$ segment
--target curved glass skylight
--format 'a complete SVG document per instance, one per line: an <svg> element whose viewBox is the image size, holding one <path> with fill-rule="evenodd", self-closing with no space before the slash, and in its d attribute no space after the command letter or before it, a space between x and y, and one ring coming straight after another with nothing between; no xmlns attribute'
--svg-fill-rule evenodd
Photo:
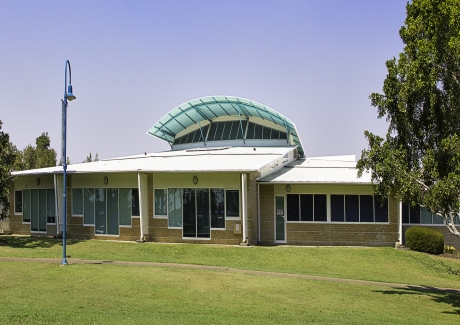
<svg viewBox="0 0 460 325"><path fill-rule="evenodd" d="M175 108L165 115L149 129L147 133L167 141L173 149L183 149L186 144L201 144L201 146L210 146L215 145L219 142L225 142L225 145L232 145L233 141L235 145L266 146L288 146L297 145L300 156L305 156L301 141L294 123L286 117L272 109L259 103L242 98L230 96L211 96L197 99L187 102Z"/></svg>

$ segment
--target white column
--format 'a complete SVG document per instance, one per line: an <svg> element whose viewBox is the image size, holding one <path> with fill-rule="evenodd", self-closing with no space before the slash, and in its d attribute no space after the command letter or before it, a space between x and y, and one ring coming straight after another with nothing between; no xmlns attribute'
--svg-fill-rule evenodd
<svg viewBox="0 0 460 325"><path fill-rule="evenodd" d="M241 194L242 202L242 224L243 242L247 244L247 207L246 188L247 186L246 175L245 173L241 173L241 186L242 190Z"/></svg>
<svg viewBox="0 0 460 325"><path fill-rule="evenodd" d="M138 187L139 193L140 227L140 241L144 240L144 236L148 235L148 214L147 181L147 175L145 174L138 173Z"/></svg>
<svg viewBox="0 0 460 325"><path fill-rule="evenodd" d="M402 245L402 210L402 201L399 201L398 206L398 240L400 245Z"/></svg>

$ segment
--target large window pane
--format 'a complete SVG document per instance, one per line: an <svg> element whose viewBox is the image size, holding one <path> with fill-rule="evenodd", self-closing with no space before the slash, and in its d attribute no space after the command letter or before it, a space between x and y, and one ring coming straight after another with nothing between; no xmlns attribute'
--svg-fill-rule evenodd
<svg viewBox="0 0 460 325"><path fill-rule="evenodd" d="M95 189L95 233L98 234L105 234L107 233L106 226L106 196L105 189L103 188L99 188Z"/></svg>
<svg viewBox="0 0 460 325"><path fill-rule="evenodd" d="M46 203L46 189L40 189L39 192L39 231L45 232L46 230L46 224L47 220L46 213L47 208Z"/></svg>
<svg viewBox="0 0 460 325"><path fill-rule="evenodd" d="M30 222L31 220L31 197L30 190L23 190L23 212L22 216L23 218L23 222Z"/></svg>
<svg viewBox="0 0 460 325"><path fill-rule="evenodd" d="M301 194L300 197L300 202L301 210L300 215L301 221L313 221L313 194Z"/></svg>
<svg viewBox="0 0 460 325"><path fill-rule="evenodd" d="M255 131L254 133L255 128L255 124L250 122L247 129L246 139L254 139L254 137Z"/></svg>
<svg viewBox="0 0 460 325"><path fill-rule="evenodd" d="M132 199L131 196L131 189L130 189L123 188L119 189L119 215L120 225L129 226L131 225L131 211L132 213L131 206Z"/></svg>
<svg viewBox="0 0 460 325"><path fill-rule="evenodd" d="M195 189L183 189L183 237L196 237L196 224L195 203Z"/></svg>
<svg viewBox="0 0 460 325"><path fill-rule="evenodd" d="M287 221L299 221L300 219L300 209L299 198L299 194L287 194Z"/></svg>
<svg viewBox="0 0 460 325"><path fill-rule="evenodd" d="M410 223L415 224L420 224L420 206L418 205L414 206L410 205Z"/></svg>
<svg viewBox="0 0 460 325"><path fill-rule="evenodd" d="M345 195L345 220L348 222L359 222L359 196L357 195Z"/></svg>
<svg viewBox="0 0 460 325"><path fill-rule="evenodd" d="M344 221L344 195L331 195L331 221L336 222L340 222Z"/></svg>
<svg viewBox="0 0 460 325"><path fill-rule="evenodd" d="M84 191L84 212L83 223L86 225L94 225L95 205L95 190L92 188L85 188Z"/></svg>
<svg viewBox="0 0 460 325"><path fill-rule="evenodd" d="M423 224L432 224L432 215L431 211L430 211L425 207L421 207L420 210L420 223Z"/></svg>
<svg viewBox="0 0 460 325"><path fill-rule="evenodd" d="M444 219L440 216L436 214L433 214L433 224L442 224L444 223Z"/></svg>
<svg viewBox="0 0 460 325"><path fill-rule="evenodd" d="M374 214L373 197L370 195L361 195L359 199L360 199L360 222L374 222Z"/></svg>
<svg viewBox="0 0 460 325"><path fill-rule="evenodd" d="M375 218L375 222L388 222L388 198L385 198L382 203L382 200L377 196L374 197Z"/></svg>
<svg viewBox="0 0 460 325"><path fill-rule="evenodd" d="M182 198L181 189L170 188L172 189L168 189L168 227L182 227Z"/></svg>
<svg viewBox="0 0 460 325"><path fill-rule="evenodd" d="M209 189L196 189L196 201L197 235L198 238L210 238L210 219L209 208L210 210L209 201Z"/></svg>
<svg viewBox="0 0 460 325"><path fill-rule="evenodd" d="M327 195L325 194L315 194L314 197L314 221L327 221Z"/></svg>
<svg viewBox="0 0 460 325"><path fill-rule="evenodd" d="M224 190L222 189L211 189L210 191L211 197L210 201L211 205L211 228L225 228L225 224L224 201Z"/></svg>
<svg viewBox="0 0 460 325"><path fill-rule="evenodd" d="M229 140L235 140L237 137L239 129L239 121L235 121L233 122L232 123L232 128L230 134Z"/></svg>
<svg viewBox="0 0 460 325"><path fill-rule="evenodd" d="M46 202L47 210L47 223L52 223L53 225L56 221L55 199L55 193L54 189L47 189L47 198Z"/></svg>
<svg viewBox="0 0 460 325"><path fill-rule="evenodd" d="M17 213L22 213L22 191L15 191L15 200L14 211Z"/></svg>
<svg viewBox="0 0 460 325"><path fill-rule="evenodd" d="M239 190L226 190L226 217L238 217L239 215Z"/></svg>
<svg viewBox="0 0 460 325"><path fill-rule="evenodd" d="M139 192L138 188L133 188L131 189L132 197L132 216L140 216L140 207Z"/></svg>
<svg viewBox="0 0 460 325"><path fill-rule="evenodd" d="M37 189L33 189L32 191L31 189L31 231L39 231L39 194Z"/></svg>
<svg viewBox="0 0 460 325"><path fill-rule="evenodd" d="M165 189L155 189L155 215L167 215L167 208L166 204L167 200L167 190Z"/></svg>
<svg viewBox="0 0 460 325"><path fill-rule="evenodd" d="M262 139L263 126L259 125L260 124L255 124L255 130L254 139Z"/></svg>
<svg viewBox="0 0 460 325"><path fill-rule="evenodd" d="M72 214L75 215L83 215L83 189L79 188L73 188L72 191Z"/></svg>
<svg viewBox="0 0 460 325"><path fill-rule="evenodd" d="M118 203L118 188L109 188L106 190L107 196L107 234L114 235L119 235L119 226Z"/></svg>
<svg viewBox="0 0 460 325"><path fill-rule="evenodd" d="M409 223L409 205L403 202L402 205L402 223Z"/></svg>

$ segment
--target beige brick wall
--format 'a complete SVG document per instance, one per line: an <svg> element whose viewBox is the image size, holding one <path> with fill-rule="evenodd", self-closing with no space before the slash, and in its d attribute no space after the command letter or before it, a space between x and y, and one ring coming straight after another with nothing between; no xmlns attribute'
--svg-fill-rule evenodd
<svg viewBox="0 0 460 325"><path fill-rule="evenodd" d="M398 231L397 202L394 198L389 200L389 224L366 224L308 223L298 222L294 223L288 222L286 226L286 230L287 244L292 245L332 246L336 245L345 246L394 246L398 239ZM261 244L268 245L274 245L274 185L270 185L260 184L261 235Z"/></svg>
<svg viewBox="0 0 460 325"><path fill-rule="evenodd" d="M248 207L247 211L248 223L248 228L247 232L248 236L248 243L251 245L257 245L257 237L258 233L257 229L258 225L258 206L257 183L256 181L259 176L259 172L254 172L247 175L247 201Z"/></svg>

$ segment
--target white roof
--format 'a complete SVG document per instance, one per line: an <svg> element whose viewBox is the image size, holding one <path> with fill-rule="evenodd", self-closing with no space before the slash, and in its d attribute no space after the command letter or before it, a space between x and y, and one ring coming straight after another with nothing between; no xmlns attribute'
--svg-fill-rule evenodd
<svg viewBox="0 0 460 325"><path fill-rule="evenodd" d="M334 183L347 184L371 184L371 175L364 172L361 178L357 177L358 170L356 168L355 155L348 155L346 156L315 157L296 160L278 171L259 180L260 182L281 183L290 183L307 184L311 183L324 184Z"/></svg>
<svg viewBox="0 0 460 325"><path fill-rule="evenodd" d="M172 151L103 160L96 162L73 164L67 166L67 173L89 173L136 172L225 172L232 171L239 172L258 171L263 167L282 157L296 147L223 147L221 148L201 148L178 151ZM14 172L13 175L17 176L21 176L43 174L60 174L64 172L62 166L53 167Z"/></svg>

